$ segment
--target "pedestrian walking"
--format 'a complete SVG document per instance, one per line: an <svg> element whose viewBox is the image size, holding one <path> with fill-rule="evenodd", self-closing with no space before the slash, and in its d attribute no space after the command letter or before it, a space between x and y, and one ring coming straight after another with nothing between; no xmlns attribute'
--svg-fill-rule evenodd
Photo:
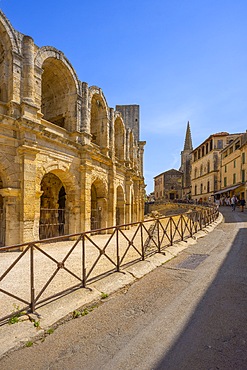
<svg viewBox="0 0 247 370"><path fill-rule="evenodd" d="M240 201L241 212L244 212L244 209L246 202L244 198L243 197Z"/></svg>
<svg viewBox="0 0 247 370"><path fill-rule="evenodd" d="M233 195L231 199L231 203L232 211L236 211L235 210L238 200L236 196L237 195Z"/></svg>

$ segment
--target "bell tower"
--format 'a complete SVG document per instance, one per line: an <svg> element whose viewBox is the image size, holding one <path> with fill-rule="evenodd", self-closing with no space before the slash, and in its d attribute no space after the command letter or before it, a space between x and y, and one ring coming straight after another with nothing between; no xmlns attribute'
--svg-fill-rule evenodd
<svg viewBox="0 0 247 370"><path fill-rule="evenodd" d="M182 189L183 196L187 196L190 194L191 188L191 164L192 154L191 154L193 150L191 134L190 125L189 121L188 120L187 126L184 144L184 148L181 152L181 165L179 170L184 173L183 174L183 178Z"/></svg>

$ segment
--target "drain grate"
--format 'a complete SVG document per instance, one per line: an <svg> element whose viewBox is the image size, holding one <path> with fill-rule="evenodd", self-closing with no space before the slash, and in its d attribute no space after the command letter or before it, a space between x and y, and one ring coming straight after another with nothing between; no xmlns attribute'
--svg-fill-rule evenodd
<svg viewBox="0 0 247 370"><path fill-rule="evenodd" d="M177 265L176 268L187 269L193 270L209 256L205 254L193 254L188 257L182 262Z"/></svg>

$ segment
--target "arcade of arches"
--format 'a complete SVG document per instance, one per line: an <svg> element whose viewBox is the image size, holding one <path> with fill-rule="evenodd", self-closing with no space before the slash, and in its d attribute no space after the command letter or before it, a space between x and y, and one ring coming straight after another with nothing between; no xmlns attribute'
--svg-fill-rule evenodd
<svg viewBox="0 0 247 370"><path fill-rule="evenodd" d="M145 142L139 139L139 105L119 105L117 110L108 106L106 99L101 88L80 81L72 65L62 52L53 47L38 47L31 38L15 30L4 14L0 10L0 133L1 137L0 154L0 246L9 245L61 235L71 234L144 220L144 196L143 157Z"/></svg>

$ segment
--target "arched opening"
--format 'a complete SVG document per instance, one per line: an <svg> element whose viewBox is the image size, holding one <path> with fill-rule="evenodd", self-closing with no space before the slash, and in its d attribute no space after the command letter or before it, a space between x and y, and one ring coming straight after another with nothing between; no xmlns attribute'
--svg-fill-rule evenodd
<svg viewBox="0 0 247 370"><path fill-rule="evenodd" d="M124 198L124 194L123 190L121 186L118 186L117 189L117 194L116 211L116 225L120 225L125 223L125 219L124 204L125 206Z"/></svg>
<svg viewBox="0 0 247 370"><path fill-rule="evenodd" d="M97 198L97 193L95 185L93 184L91 188L91 230L93 230L101 228L101 209L98 205Z"/></svg>
<svg viewBox="0 0 247 370"><path fill-rule="evenodd" d="M4 203L2 195L0 195L0 247L4 246L5 244L5 214ZM3 187L3 183L1 177L0 178L0 189L4 188Z"/></svg>
<svg viewBox="0 0 247 370"><path fill-rule="evenodd" d="M107 225L107 200L106 189L103 182L101 180L97 179L93 183L91 187L91 230L99 229L101 228L105 228Z"/></svg>
<svg viewBox="0 0 247 370"><path fill-rule="evenodd" d="M107 113L104 101L103 100L98 94L96 94L92 97L91 104L91 113L90 128L90 132L92 136L92 140L91 138L92 143L97 145L102 148L106 147L107 145Z"/></svg>
<svg viewBox="0 0 247 370"><path fill-rule="evenodd" d="M47 173L43 178L41 182L41 190L43 193L41 197L40 206L40 218L39 233L40 239L44 239L61 235L65 235L67 231L66 212L66 194L65 189L62 182L56 175L52 173Z"/></svg>
<svg viewBox="0 0 247 370"><path fill-rule="evenodd" d="M75 118L76 116L76 87L74 79L66 65L61 60L49 57L45 60L42 66L43 70L42 79L42 85L41 110L44 116L44 119L70 131L74 130L76 126Z"/></svg>
<svg viewBox="0 0 247 370"><path fill-rule="evenodd" d="M115 122L114 129L115 127L115 157L119 160L124 160L124 145L125 147L124 132L125 134L124 126L120 118L117 118Z"/></svg>

